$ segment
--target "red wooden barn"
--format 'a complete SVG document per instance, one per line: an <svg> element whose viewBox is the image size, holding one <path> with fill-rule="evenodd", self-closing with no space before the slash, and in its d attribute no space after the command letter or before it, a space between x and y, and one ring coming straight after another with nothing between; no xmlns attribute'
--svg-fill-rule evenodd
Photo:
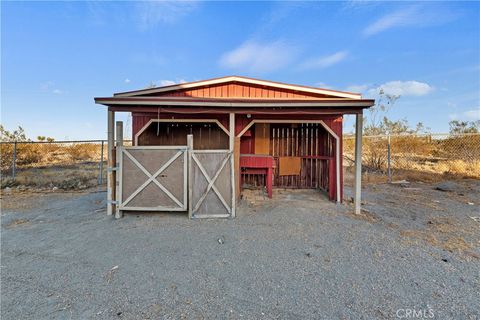
<svg viewBox="0 0 480 320"><path fill-rule="evenodd" d="M231 217L235 215L235 201L240 195L242 186L250 185L265 187L270 197L272 187L291 188L313 188L323 190L331 200L341 202L343 193L342 160L342 134L343 114L356 114L356 173L355 194L356 212L360 210L361 131L363 109L373 106L374 100L362 99L361 94L234 76L119 93L109 97L95 98L96 103L108 106L108 121L110 170L109 179L109 214L115 209L120 216L122 210L188 210L191 217ZM130 112L132 116L132 129L133 147L122 146L122 123L117 123L117 147L114 151L114 131L115 112Z"/></svg>

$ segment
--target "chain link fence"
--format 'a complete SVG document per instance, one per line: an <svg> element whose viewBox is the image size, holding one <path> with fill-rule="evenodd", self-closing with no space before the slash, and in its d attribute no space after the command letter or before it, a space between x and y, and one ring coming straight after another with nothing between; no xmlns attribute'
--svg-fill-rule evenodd
<svg viewBox="0 0 480 320"><path fill-rule="evenodd" d="M26 186L67 189L80 189L104 184L106 176L107 146L107 140L89 140L85 141L65 141L43 142L0 142L0 168L2 176L1 187ZM124 145L130 145L132 141L125 141Z"/></svg>
<svg viewBox="0 0 480 320"><path fill-rule="evenodd" d="M104 184L106 175L107 145L106 140L90 140L86 141L24 142L0 142L0 151L1 187L26 186L45 188L80 189ZM362 164L365 172L374 172L386 177L389 181L404 178L407 173L410 178L414 175L425 174L429 175L438 174L447 174L463 177L480 178L480 134L449 135L445 134L421 135L363 136L363 143ZM344 136L343 145L344 165L347 170L354 165L354 148L355 140L353 136ZM123 144L131 146L131 141L127 140Z"/></svg>
<svg viewBox="0 0 480 320"><path fill-rule="evenodd" d="M480 178L480 134L464 134L460 135L438 134L429 134L427 135L402 135L380 136L364 136L362 140L362 164L365 171L376 172L386 175L389 181L396 177L400 178L406 173L415 174L447 174L462 177ZM353 166L355 138L351 136L344 136L344 163L346 167Z"/></svg>

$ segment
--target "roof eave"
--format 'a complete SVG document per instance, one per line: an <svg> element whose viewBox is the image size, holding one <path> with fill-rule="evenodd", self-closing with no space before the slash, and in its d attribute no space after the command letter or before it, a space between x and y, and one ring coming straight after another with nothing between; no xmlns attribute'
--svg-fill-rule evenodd
<svg viewBox="0 0 480 320"><path fill-rule="evenodd" d="M250 102L222 101L195 101L155 100L142 100L130 99L108 98L95 98L95 103L110 106L118 105L129 106L176 106L180 107L185 106L212 107L250 107L254 106L263 107L290 107L294 108L299 107L355 107L368 108L374 105L375 101L370 99L360 100L336 100L308 101L288 102L274 101L270 102L254 101Z"/></svg>

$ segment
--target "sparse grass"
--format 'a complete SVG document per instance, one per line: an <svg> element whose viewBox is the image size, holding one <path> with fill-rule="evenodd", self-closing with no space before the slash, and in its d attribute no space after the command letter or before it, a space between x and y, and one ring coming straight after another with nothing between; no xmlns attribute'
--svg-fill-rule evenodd
<svg viewBox="0 0 480 320"><path fill-rule="evenodd" d="M466 241L465 238L473 234L477 234L478 230L473 225L473 228L466 228L465 225L459 224L458 221L448 218L434 218L428 222L427 226L423 229L405 230L401 231L400 235L409 241L417 242L418 240L426 242L434 246L441 248L450 252L469 252L475 245Z"/></svg>
<svg viewBox="0 0 480 320"><path fill-rule="evenodd" d="M29 220L27 219L16 219L11 221L4 226L7 228L9 228L24 224L28 224L29 222Z"/></svg>
<svg viewBox="0 0 480 320"><path fill-rule="evenodd" d="M2 188L9 187L24 186L38 188L51 188L56 187L63 190L82 189L97 185L97 181L99 173L99 168L98 163L83 163L65 166L51 166L36 168L28 168L19 170L15 180L8 178L2 178L1 185ZM103 177L106 178L106 172L104 169Z"/></svg>
<svg viewBox="0 0 480 320"><path fill-rule="evenodd" d="M450 252L463 252L468 250L472 248L471 244L467 243L463 237L456 236L449 234L442 233L442 231L434 232L427 230L404 230L400 232L400 236L410 239L406 242L416 242L419 240L426 242L433 246L441 248Z"/></svg>

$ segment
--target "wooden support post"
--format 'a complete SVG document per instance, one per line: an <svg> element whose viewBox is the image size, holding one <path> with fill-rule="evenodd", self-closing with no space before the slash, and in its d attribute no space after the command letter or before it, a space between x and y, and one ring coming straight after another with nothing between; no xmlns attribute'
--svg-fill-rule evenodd
<svg viewBox="0 0 480 320"><path fill-rule="evenodd" d="M236 183L236 191L235 189L236 200L240 200L241 188L241 184L240 186L241 181L240 174L240 139L239 137L235 137L234 148L234 175L237 180Z"/></svg>
<svg viewBox="0 0 480 320"><path fill-rule="evenodd" d="M103 170L104 152L104 140L102 140L101 143L101 152L100 157L99 170L98 185L102 185L103 183Z"/></svg>
<svg viewBox="0 0 480 320"><path fill-rule="evenodd" d="M235 140L235 113L230 113L229 118L229 150L231 154L230 156L231 176L231 195L232 199L231 206L231 214L232 218L235 217L236 211L236 184L237 178L235 175L235 161L234 156Z"/></svg>
<svg viewBox="0 0 480 320"><path fill-rule="evenodd" d="M342 151L340 147L341 145L341 139L337 136L335 140L335 171L336 191L336 202L339 203L342 201L341 188L341 160L343 157Z"/></svg>
<svg viewBox="0 0 480 320"><path fill-rule="evenodd" d="M187 134L187 149L188 157L187 155L188 167L188 175L187 173L188 179L188 215L191 220L193 217L192 213L193 209L192 196L193 196L192 183L191 181L192 177L192 161L193 141L193 135L189 134L188 136Z"/></svg>
<svg viewBox="0 0 480 320"><path fill-rule="evenodd" d="M363 113L358 113L360 114L356 114L355 135L355 169L354 192L354 200L355 214L361 214L361 189L362 161L362 139L363 117Z"/></svg>
<svg viewBox="0 0 480 320"><path fill-rule="evenodd" d="M16 168L17 150L17 141L14 142L13 152L12 169L12 179L15 180L16 178Z"/></svg>
<svg viewBox="0 0 480 320"><path fill-rule="evenodd" d="M120 185L121 181L120 162L121 162L123 142L123 121L117 121L116 124L116 161L115 165L116 169L116 181L115 185L116 195L115 200L116 198L116 205L115 218L119 219L124 215L120 209L121 195L121 189Z"/></svg>
<svg viewBox="0 0 480 320"><path fill-rule="evenodd" d="M269 166L267 169L267 173L265 176L266 182L266 186L268 197L271 199L273 195L272 195L273 169L273 168Z"/></svg>
<svg viewBox="0 0 480 320"><path fill-rule="evenodd" d="M335 164L333 156L332 158L328 160L328 181L329 199L334 201L336 193L335 188L336 185Z"/></svg>
<svg viewBox="0 0 480 320"><path fill-rule="evenodd" d="M107 127L108 132L107 137L107 150L108 148L107 157L108 155L107 164L107 215L112 215L115 209L113 202L115 197L114 196L115 179L114 174L113 168L115 165L113 149L114 149L114 129L115 115L114 111L109 110L108 113Z"/></svg>

